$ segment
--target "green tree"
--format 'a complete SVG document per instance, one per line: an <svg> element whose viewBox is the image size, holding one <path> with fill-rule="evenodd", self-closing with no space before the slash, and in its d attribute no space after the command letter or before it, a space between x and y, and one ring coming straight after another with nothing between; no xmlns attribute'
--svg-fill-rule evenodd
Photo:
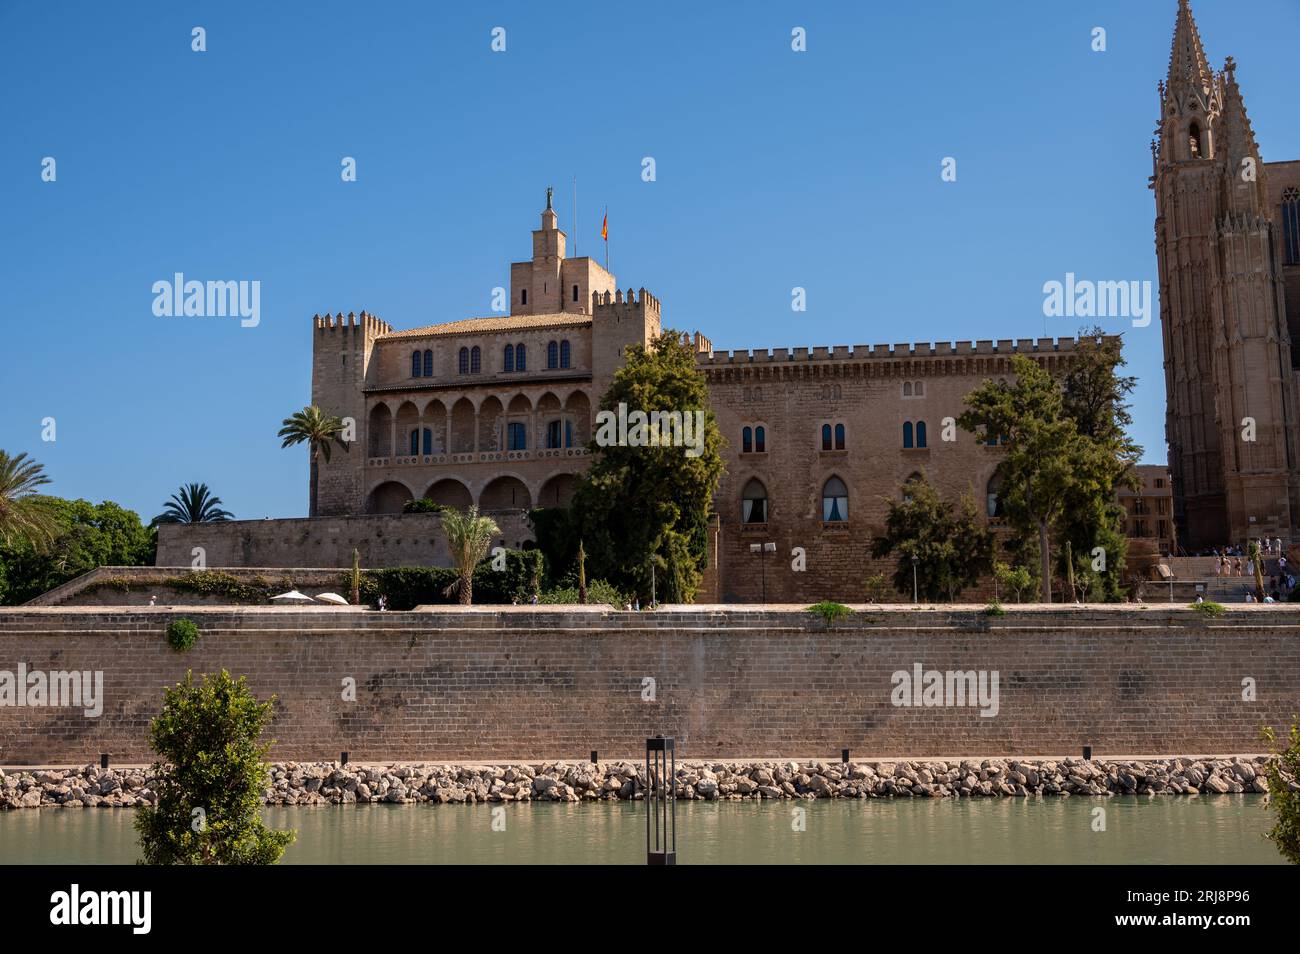
<svg viewBox="0 0 1300 954"><path fill-rule="evenodd" d="M960 426L986 442L998 441L1006 445L1006 453L997 470L1001 481L1000 495L1006 519L1020 534L1036 533L1043 602L1051 602L1050 536L1068 503L1078 498L1077 472L1086 471L1095 463L1088 459L1095 449L1079 435L1075 422L1066 414L1061 388L1039 364L1026 356L1017 354L1011 357L1014 382L988 380L966 397L967 410L957 419Z"/></svg>
<svg viewBox="0 0 1300 954"><path fill-rule="evenodd" d="M871 553L877 560L896 554L897 563L893 578L894 587L901 593L911 594L913 590L914 556L917 591L921 599L931 602L946 597L952 602L965 588L975 585L981 576L993 570L994 534L980 521L973 497L964 495L958 508L942 498L923 476L904 484L902 501L889 501L884 534L873 541Z"/></svg>
<svg viewBox="0 0 1300 954"><path fill-rule="evenodd" d="M1263 602L1266 594L1263 568L1262 553L1259 541L1253 539L1248 542L1247 548L1248 560L1251 565L1255 584L1255 597L1258 602Z"/></svg>
<svg viewBox="0 0 1300 954"><path fill-rule="evenodd" d="M282 449L306 442L310 453L310 487L309 516L317 516L318 510L319 461L323 458L326 463L330 462L332 445L340 446L345 452L350 452L350 442L345 438L346 428L342 418L327 413L315 405L309 405L284 420L278 435L282 440Z"/></svg>
<svg viewBox="0 0 1300 954"><path fill-rule="evenodd" d="M492 518L479 515L477 506L472 506L465 512L451 509L442 513L441 518L443 531L447 539L453 565L458 573L457 579L445 589L447 593L457 593L460 605L472 604L473 578L476 565L484 558L490 548L493 538L500 534L500 529Z"/></svg>
<svg viewBox="0 0 1300 954"><path fill-rule="evenodd" d="M22 541L38 548L50 543L58 528L57 520L48 507L49 498L37 493L39 488L51 482L42 465L27 457L26 452L12 456L0 449L0 545L7 546Z"/></svg>
<svg viewBox="0 0 1300 954"><path fill-rule="evenodd" d="M139 809L135 823L145 864L273 864L279 861L286 847L295 840L295 832L268 829L259 817L269 771L264 759L272 743L259 741L271 717L274 700L259 703L242 678L236 681L224 670L195 684L192 671L183 682L165 690L163 710L150 724L150 742L160 758L153 766L157 804Z"/></svg>
<svg viewBox="0 0 1300 954"><path fill-rule="evenodd" d="M578 602L582 604L586 604L588 595L587 588L587 582L585 570L585 551L581 540L579 540L577 559L578 581Z"/></svg>
<svg viewBox="0 0 1300 954"><path fill-rule="evenodd" d="M1021 594L1033 586L1035 579L1031 571L1022 565L1013 567L1003 562L995 562L993 568L994 575L1000 587L1011 590L1014 594L1017 603L1021 602Z"/></svg>
<svg viewBox="0 0 1300 954"><path fill-rule="evenodd" d="M1143 450L1126 433L1132 422L1128 400L1136 385L1136 378L1118 373L1125 364L1120 339L1095 327L1081 331L1060 379L1063 414L1074 422L1082 447L1059 523L1059 539L1071 543L1075 556L1076 577L1100 600L1121 600L1127 549L1124 525L1125 509L1118 503L1116 492L1121 487L1136 489L1141 486L1135 469ZM1094 553L1099 547L1105 558L1104 571L1093 570Z"/></svg>
<svg viewBox="0 0 1300 954"><path fill-rule="evenodd" d="M122 566L153 565L156 537L151 529L143 525L137 514L109 501L93 504L85 500L66 500L54 497L42 497L39 504L51 523L53 536L39 547L28 540L17 539L9 545L0 547L0 603L9 605L25 602L99 566Z"/></svg>
<svg viewBox="0 0 1300 954"><path fill-rule="evenodd" d="M602 438L600 430L592 444L593 463L578 485L573 504L578 531L598 576L646 602L651 594L651 563L660 559L665 570L659 594L663 602L688 602L693 598L708 560L707 529L712 510L712 499L722 472L721 439L709 402L705 378L695 365L695 350L679 332L665 331L646 346L629 346L625 360L600 402L601 414L617 415L621 404L627 413L676 412L695 420L697 411L702 414L703 427L697 447L667 446L632 446L632 428L626 444Z"/></svg>
<svg viewBox="0 0 1300 954"><path fill-rule="evenodd" d="M152 524L187 524L225 522L232 520L235 515L221 508L221 498L212 495L206 483L191 483L182 486L164 506L163 512L153 518Z"/></svg>
<svg viewBox="0 0 1300 954"><path fill-rule="evenodd" d="M1288 745L1280 751L1274 750L1273 757L1268 761L1265 772L1268 784L1270 804L1276 816L1275 826L1266 835L1291 864L1300 864L1300 793L1292 788L1293 783L1300 780L1300 721L1294 721L1290 728ZM1273 748L1277 743L1276 733L1271 726L1266 726L1263 733L1265 741Z"/></svg>

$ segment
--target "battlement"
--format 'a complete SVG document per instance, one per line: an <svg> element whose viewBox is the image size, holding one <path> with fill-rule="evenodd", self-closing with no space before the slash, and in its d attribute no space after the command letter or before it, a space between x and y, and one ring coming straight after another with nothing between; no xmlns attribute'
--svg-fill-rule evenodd
<svg viewBox="0 0 1300 954"><path fill-rule="evenodd" d="M593 314L597 313L597 308L620 304L639 305L644 307L648 313L658 316L660 312L660 301L653 295L642 288L636 291L630 288L625 292L620 289L610 292L593 292L592 297L592 306Z"/></svg>
<svg viewBox="0 0 1300 954"><path fill-rule="evenodd" d="M908 343L843 346L832 346L721 351L699 351L696 364L704 366L723 366L743 364L857 360L889 360L1022 354L1067 353L1073 351L1077 342L1074 338L1042 338L926 343Z"/></svg>
<svg viewBox="0 0 1300 954"><path fill-rule="evenodd" d="M391 334L393 330L391 325L378 317L363 310L359 315L350 311L346 316L341 313L334 315L327 313L323 316L317 314L312 317L315 327L319 333L334 332L342 329L346 332L347 328L361 329L367 337L375 337L380 335Z"/></svg>

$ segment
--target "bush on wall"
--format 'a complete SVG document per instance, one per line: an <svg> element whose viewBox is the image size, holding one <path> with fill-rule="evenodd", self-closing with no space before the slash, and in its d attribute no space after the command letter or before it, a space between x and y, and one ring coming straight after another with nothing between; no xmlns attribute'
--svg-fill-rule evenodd
<svg viewBox="0 0 1300 954"><path fill-rule="evenodd" d="M168 644L175 652L187 652L196 644L199 633L197 625L191 620L187 618L180 618L172 621L168 626L166 632Z"/></svg>

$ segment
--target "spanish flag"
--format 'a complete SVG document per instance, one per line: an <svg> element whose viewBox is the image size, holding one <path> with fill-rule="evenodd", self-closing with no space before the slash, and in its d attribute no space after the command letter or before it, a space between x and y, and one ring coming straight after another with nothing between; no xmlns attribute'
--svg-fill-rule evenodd
<svg viewBox="0 0 1300 954"><path fill-rule="evenodd" d="M608 240L608 214L606 210L602 223L601 234L602 239L607 242Z"/></svg>

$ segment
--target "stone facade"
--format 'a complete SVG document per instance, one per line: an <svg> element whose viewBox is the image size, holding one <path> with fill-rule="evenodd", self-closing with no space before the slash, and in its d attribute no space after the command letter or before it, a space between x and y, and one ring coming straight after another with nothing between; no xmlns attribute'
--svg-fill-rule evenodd
<svg viewBox="0 0 1300 954"><path fill-rule="evenodd" d="M1211 70L1187 0L1180 0L1167 80L1159 85L1161 115L1153 148L1153 187L1157 211L1155 226L1167 394L1167 432L1178 539L1189 551L1268 536L1292 542L1300 515L1300 265L1300 162L1262 162L1230 57L1221 73Z"/></svg>
<svg viewBox="0 0 1300 954"><path fill-rule="evenodd" d="M1175 555L1178 551L1174 532L1172 484L1167 467L1157 465L1138 465L1136 469L1139 485L1137 489L1121 488L1118 493L1119 502L1126 510L1124 533L1132 541L1150 541L1159 555Z"/></svg>
<svg viewBox="0 0 1300 954"><path fill-rule="evenodd" d="M605 759L637 759L648 736L675 735L680 759L837 758L844 747L860 759L1077 755L1088 744L1101 759L1121 754L1258 752L1261 725L1288 726L1300 687L1300 610L1286 605L1239 606L1212 622L1190 608L1152 605L1053 609L1008 608L1006 616L988 617L974 607L945 610L863 608L831 627L800 608L706 608L637 613L587 608L533 607L382 613L346 608L5 608L0 614L0 671L102 671L102 714L96 718L77 706L0 706L0 764L87 764L107 752L115 763L148 762L147 726L160 707L162 688L183 679L186 671L244 674L259 697L276 696L272 759L329 759L346 749L355 761L503 761L586 757L595 748ZM930 671L998 674L997 712L974 704L894 705L897 672L911 673L918 664ZM165 627L179 615L195 620L200 632L195 649L177 654L166 644ZM1257 689L1252 701L1242 700L1247 676ZM342 691L355 678L355 702Z"/></svg>

